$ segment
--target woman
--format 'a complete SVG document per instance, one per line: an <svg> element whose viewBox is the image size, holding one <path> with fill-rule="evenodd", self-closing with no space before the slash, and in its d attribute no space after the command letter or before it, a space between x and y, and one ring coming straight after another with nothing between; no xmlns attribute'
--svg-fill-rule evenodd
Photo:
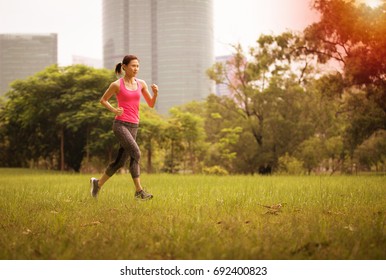
<svg viewBox="0 0 386 280"><path fill-rule="evenodd" d="M111 84L102 97L100 101L102 105L110 111L115 114L115 119L113 123L113 131L120 144L120 148L116 160L109 164L105 172L99 180L95 178L90 178L91 190L91 195L96 198L99 192L107 180L116 173L119 169L125 165L126 161L130 158L130 163L129 168L135 187L135 198L145 200L154 197L143 190L140 181L140 168L139 164L140 156L140 151L136 139L139 122L139 106L141 94L152 109L154 107L158 94L158 86L154 84L151 86L153 93L153 97L149 92L147 84L142 80L136 78L139 68L139 61L137 57L133 55L126 55L123 59L122 63L117 63L115 71L117 75L121 74L124 70L124 76ZM117 108L113 107L108 101L114 94L117 98L118 104Z"/></svg>

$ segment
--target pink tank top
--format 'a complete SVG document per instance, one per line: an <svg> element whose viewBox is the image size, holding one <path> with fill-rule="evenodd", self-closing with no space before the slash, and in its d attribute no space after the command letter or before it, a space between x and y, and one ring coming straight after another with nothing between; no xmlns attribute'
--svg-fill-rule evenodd
<svg viewBox="0 0 386 280"><path fill-rule="evenodd" d="M116 96L118 103L118 107L122 107L124 111L122 115L114 117L117 120L138 124L139 122L139 106L142 87L141 83L136 79L137 85L137 90L128 90L125 86L123 78L120 78L120 90Z"/></svg>

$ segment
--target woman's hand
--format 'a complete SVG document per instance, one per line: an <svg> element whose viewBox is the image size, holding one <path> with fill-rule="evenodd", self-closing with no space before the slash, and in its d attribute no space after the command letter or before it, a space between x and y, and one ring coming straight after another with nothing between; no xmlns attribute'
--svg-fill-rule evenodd
<svg viewBox="0 0 386 280"><path fill-rule="evenodd" d="M121 116L123 114L124 110L122 107L117 107L119 108L115 109L115 115L117 116Z"/></svg>
<svg viewBox="0 0 386 280"><path fill-rule="evenodd" d="M154 108L158 94L158 92L159 90L157 85L156 84L152 84L151 87L153 93L153 97L151 94L146 83L144 83L146 82L141 80L142 86L143 86L142 91L143 96L145 99L149 107Z"/></svg>
<svg viewBox="0 0 386 280"><path fill-rule="evenodd" d="M158 86L156 84L152 84L151 86L153 94L156 96L158 96Z"/></svg>

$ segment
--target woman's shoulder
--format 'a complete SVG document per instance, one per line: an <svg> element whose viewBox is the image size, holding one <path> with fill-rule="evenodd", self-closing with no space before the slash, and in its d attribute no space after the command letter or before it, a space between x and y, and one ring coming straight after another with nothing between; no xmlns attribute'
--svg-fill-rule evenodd
<svg viewBox="0 0 386 280"><path fill-rule="evenodd" d="M135 79L140 83L142 87L146 87L147 86L145 81L141 79L137 78Z"/></svg>
<svg viewBox="0 0 386 280"><path fill-rule="evenodd" d="M111 90L115 93L117 94L119 92L120 88L120 79L119 79L115 81L110 84L109 89L110 90Z"/></svg>
<svg viewBox="0 0 386 280"><path fill-rule="evenodd" d="M111 83L110 87L117 88L119 88L120 87L121 79L117 79L117 80Z"/></svg>

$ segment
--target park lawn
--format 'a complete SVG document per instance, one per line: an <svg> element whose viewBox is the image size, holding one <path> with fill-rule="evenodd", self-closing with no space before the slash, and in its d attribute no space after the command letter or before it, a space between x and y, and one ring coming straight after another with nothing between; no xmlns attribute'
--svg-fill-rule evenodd
<svg viewBox="0 0 386 280"><path fill-rule="evenodd" d="M142 259L186 259L190 260L215 259L266 259L270 260L293 259L386 259L386 191L385 176L226 176L146 174L141 175L142 184L155 196L153 200L145 202L134 200L134 189L129 175L115 175L105 186L97 200L90 197L89 182L91 175L17 169L0 169L0 259L62 259L109 259ZM282 204L280 209L265 207Z"/></svg>

